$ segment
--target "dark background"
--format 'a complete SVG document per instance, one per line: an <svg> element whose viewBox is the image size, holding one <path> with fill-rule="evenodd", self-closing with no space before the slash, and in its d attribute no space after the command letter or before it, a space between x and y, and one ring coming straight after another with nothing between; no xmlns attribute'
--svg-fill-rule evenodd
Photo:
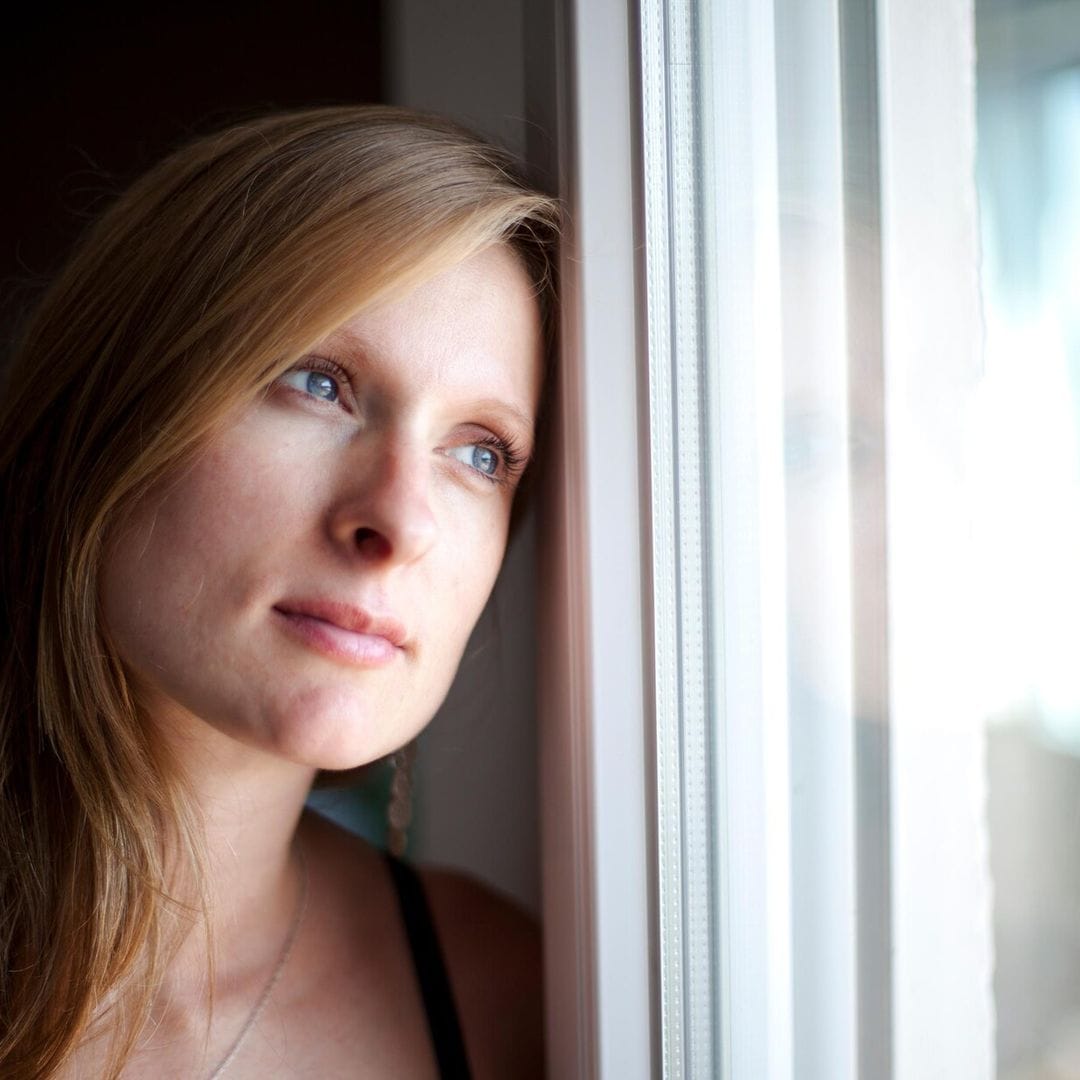
<svg viewBox="0 0 1080 1080"><path fill-rule="evenodd" d="M38 296L83 228L128 182L189 136L274 107L384 101L380 3L376 0L308 0L300 2L263 1L202 10L196 5L148 5L130 10L105 3L69 9L45 4L12 16L0 47L0 85L8 108L3 145L5 210L0 217L0 330L5 353L23 312Z"/></svg>

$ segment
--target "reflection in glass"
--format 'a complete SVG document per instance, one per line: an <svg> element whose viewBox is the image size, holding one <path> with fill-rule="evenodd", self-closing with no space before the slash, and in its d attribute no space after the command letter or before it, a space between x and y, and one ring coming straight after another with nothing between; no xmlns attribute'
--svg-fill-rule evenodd
<svg viewBox="0 0 1080 1080"><path fill-rule="evenodd" d="M985 370L967 435L982 614L978 644L980 704L988 725L989 819L994 896L996 1036L999 1076L1009 1079L1080 1077L1080 676L1080 452L1077 441L1080 393L1080 4L981 0L977 7L978 35L979 183L983 253L982 282L986 329Z"/></svg>

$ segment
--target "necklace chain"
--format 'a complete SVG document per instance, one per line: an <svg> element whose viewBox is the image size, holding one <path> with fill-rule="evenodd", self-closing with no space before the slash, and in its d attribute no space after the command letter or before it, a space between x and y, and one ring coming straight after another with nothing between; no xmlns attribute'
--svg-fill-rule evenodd
<svg viewBox="0 0 1080 1080"><path fill-rule="evenodd" d="M229 1050L210 1075L208 1080L218 1080L232 1063L246 1037L257 1021L282 975L296 939L306 909L308 889L308 870L302 847L298 852L301 869L301 886L293 919L275 967Z"/></svg>

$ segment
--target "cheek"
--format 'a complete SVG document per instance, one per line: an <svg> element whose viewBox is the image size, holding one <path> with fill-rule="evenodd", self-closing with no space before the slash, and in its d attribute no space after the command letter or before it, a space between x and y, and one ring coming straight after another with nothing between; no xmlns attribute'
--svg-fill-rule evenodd
<svg viewBox="0 0 1080 1080"><path fill-rule="evenodd" d="M107 546L103 566L101 599L105 620L125 659L146 665L165 662L161 653L180 644L198 644L198 612L228 599L237 587L236 568L250 564L260 530L256 507L250 497L251 485L256 479L236 456L211 448L186 470L151 491L118 525Z"/></svg>
<svg viewBox="0 0 1080 1080"><path fill-rule="evenodd" d="M444 639L453 653L455 667L494 587L505 551L505 530L497 527L487 534L474 536L472 543L454 551L453 558L448 561L443 579L445 587L440 596L440 614L444 622Z"/></svg>
<svg viewBox="0 0 1080 1080"><path fill-rule="evenodd" d="M204 543L175 521L165 500L147 499L126 519L109 542L103 564L101 602L105 623L123 659L136 669L145 671L165 665L177 642L193 635L191 613L208 587L205 570L208 551Z"/></svg>

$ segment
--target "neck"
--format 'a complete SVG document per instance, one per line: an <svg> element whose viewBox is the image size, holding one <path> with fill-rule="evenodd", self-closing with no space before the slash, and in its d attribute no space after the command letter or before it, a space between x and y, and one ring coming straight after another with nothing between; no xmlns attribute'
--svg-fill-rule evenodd
<svg viewBox="0 0 1080 1080"><path fill-rule="evenodd" d="M185 1016L205 1016L208 943L212 945L214 964L214 1000L226 1007L232 997L243 1007L268 977L296 915L302 877L301 856L297 849L296 830L315 771L242 744L190 716L186 723L171 715L167 724L169 749L184 775L204 828L207 877L203 884L209 910L209 924L200 914L169 965L161 989L159 1015L178 1012Z"/></svg>

